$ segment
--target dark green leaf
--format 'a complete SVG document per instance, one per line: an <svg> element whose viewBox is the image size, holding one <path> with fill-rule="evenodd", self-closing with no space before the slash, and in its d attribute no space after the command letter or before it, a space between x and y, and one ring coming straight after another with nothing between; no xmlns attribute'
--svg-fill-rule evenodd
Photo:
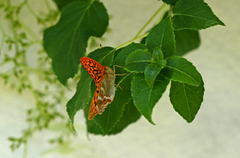
<svg viewBox="0 0 240 158"><path fill-rule="evenodd" d="M49 28L44 31L44 47L49 57L52 58L52 65L55 72L58 78L61 83L66 84L67 79L74 76L77 72L79 67L79 60L85 53L87 45L87 42L90 36L101 37L105 31L107 27L108 23L108 15L106 10L102 3L98 1L82 1L78 2L74 2L68 5L62 9L61 17L59 21L56 25Z"/></svg>
<svg viewBox="0 0 240 158"><path fill-rule="evenodd" d="M162 74L166 77L174 81L179 81L177 82L186 83L195 86L199 86L199 85L201 82L201 76L192 63L186 60L186 59L179 56L174 56L169 58L168 58L166 67L163 69Z"/></svg>
<svg viewBox="0 0 240 158"><path fill-rule="evenodd" d="M123 113L123 115L120 120L116 125L108 134L108 135L112 134L116 134L119 133L130 124L137 121L141 116L141 115L137 109L134 105L132 100L131 99L127 105L126 103L125 109Z"/></svg>
<svg viewBox="0 0 240 158"><path fill-rule="evenodd" d="M114 128L115 126L120 120L123 114L125 106L129 101L129 100L131 97L130 84L132 79L132 75L128 75L128 77L123 80L120 85L122 89L118 88L115 94L115 96L113 102L110 104L108 106L105 110L102 115L98 115L93 118L95 119L93 119L103 132L103 135L107 134L110 130ZM96 132L95 134L97 134Z"/></svg>
<svg viewBox="0 0 240 158"><path fill-rule="evenodd" d="M144 72L144 71L146 67L151 61L151 57L148 52L147 50L137 50L128 55L127 59L126 60L126 64L125 68L127 71L134 72Z"/></svg>
<svg viewBox="0 0 240 158"><path fill-rule="evenodd" d="M175 30L185 29L189 29L198 30L203 29L216 25L223 25L224 27L224 23L215 15L214 14L209 6L202 0L179 0L176 4L173 9L173 17L172 19Z"/></svg>
<svg viewBox="0 0 240 158"><path fill-rule="evenodd" d="M155 79L160 72L163 67L163 65L157 62L155 63L151 63L148 65L147 66L144 72L145 76L145 78L150 88L152 89L154 84Z"/></svg>
<svg viewBox="0 0 240 158"><path fill-rule="evenodd" d="M121 50L122 51L118 53L116 58L115 60L115 64L121 66L125 66L128 55L132 53L137 50L147 50L146 46L142 44L134 43L131 44Z"/></svg>
<svg viewBox="0 0 240 158"><path fill-rule="evenodd" d="M135 74L133 78L132 83L131 89L134 103L137 108L142 115L151 123L154 124L152 120L152 111L155 105L161 97L165 90L169 82L169 80L160 75L159 74L155 80L153 89L150 88L147 83L145 79L144 74L140 73L139 74Z"/></svg>
<svg viewBox="0 0 240 158"><path fill-rule="evenodd" d="M148 50L152 53L155 48L157 47L161 49L163 53L165 58L170 56L174 54L175 50L175 45L174 32L170 18L171 17L168 17L164 19L151 30L148 35L146 41L146 43Z"/></svg>
<svg viewBox="0 0 240 158"><path fill-rule="evenodd" d="M161 0L164 2L171 5L175 5L175 3L179 0Z"/></svg>
<svg viewBox="0 0 240 158"><path fill-rule="evenodd" d="M69 100L66 106L67 106L67 112L71 121L74 122L74 117L77 111L78 111L83 108L87 105L88 105L92 97L89 95L91 94L90 87L92 80L91 76L88 73L82 66L81 68L81 76L80 80L77 85L77 90L73 97Z"/></svg>
<svg viewBox="0 0 240 158"><path fill-rule="evenodd" d="M187 84L173 81L171 82L170 95L170 100L175 110L189 123L193 121L197 113L200 108L201 104L203 100L204 90L204 84L202 80L201 83L198 87L189 85Z"/></svg>
<svg viewBox="0 0 240 158"><path fill-rule="evenodd" d="M65 6L71 3L71 2L78 1L84 1L82 0L53 0L57 5L59 10L60 10Z"/></svg>
<svg viewBox="0 0 240 158"><path fill-rule="evenodd" d="M82 67L81 68L81 77L79 82L78 83L76 92L72 98L68 101L67 106L67 110L69 117L73 124L74 120L74 117L77 111L84 108L87 104L88 107L90 100L91 100L93 95L91 95L90 87L91 83L93 80L86 70ZM100 61L102 58L102 53L103 51L104 63L106 63L109 67L112 63L113 53L108 53L113 49L109 47L105 47L101 49L103 50L98 49L89 54L89 57L97 61Z"/></svg>
<svg viewBox="0 0 240 158"><path fill-rule="evenodd" d="M175 55L181 56L194 49L198 48L200 44L200 39L198 31L192 30L178 30L180 31L175 31L176 46L176 50Z"/></svg>

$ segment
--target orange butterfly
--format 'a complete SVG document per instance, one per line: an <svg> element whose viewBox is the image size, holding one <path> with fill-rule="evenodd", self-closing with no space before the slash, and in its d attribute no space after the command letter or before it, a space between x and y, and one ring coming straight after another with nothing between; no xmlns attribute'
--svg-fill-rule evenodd
<svg viewBox="0 0 240 158"><path fill-rule="evenodd" d="M95 115L100 114L104 111L108 104L109 104L112 102L115 95L115 89L114 85L115 79L115 72L110 68L106 66L102 66L101 64L94 60L90 58L86 57L82 57L80 60L80 61L84 67L88 72L91 76L95 82L96 87L96 91L95 92L90 106L88 118L89 120L93 119Z"/></svg>

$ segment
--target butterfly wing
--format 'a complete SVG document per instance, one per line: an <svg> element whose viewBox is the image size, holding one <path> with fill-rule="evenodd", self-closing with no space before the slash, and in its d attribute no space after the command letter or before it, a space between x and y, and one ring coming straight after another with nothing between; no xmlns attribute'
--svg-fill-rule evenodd
<svg viewBox="0 0 240 158"><path fill-rule="evenodd" d="M80 61L84 67L88 72L91 76L95 82L96 87L97 87L92 100L89 111L88 119L91 120L97 113L98 115L97 106L96 108L97 103L97 99L101 88L101 84L104 78L105 74L105 70L104 66L103 66L96 61L90 58L86 57L82 57L80 60Z"/></svg>
<svg viewBox="0 0 240 158"><path fill-rule="evenodd" d="M101 65L101 64L94 60L90 58L86 57L82 57L80 60L80 61L84 67L88 72L91 76L95 82L96 87L98 84L102 84L100 82L102 81L103 77L105 74L104 66Z"/></svg>
<svg viewBox="0 0 240 158"><path fill-rule="evenodd" d="M92 100L89 110L88 119L90 120L94 118L94 116L98 114L98 111L96 106L97 104L97 100L100 90L100 86L97 87Z"/></svg>
<svg viewBox="0 0 240 158"><path fill-rule="evenodd" d="M115 95L115 89L114 84L115 78L114 71L112 71L109 67L105 67L106 75L104 76L102 81L100 82L101 84L99 87L98 85L95 92L90 106L88 118L89 120L93 119L95 115L100 114L104 111L108 104L109 104L112 102Z"/></svg>
<svg viewBox="0 0 240 158"><path fill-rule="evenodd" d="M97 103L96 107L99 114L102 114L103 110L104 111L108 104L110 104L112 102L115 95L115 89L114 85L115 79L114 71L113 71L108 67L105 66L106 75L105 76L101 84L100 90L99 94L97 98Z"/></svg>
<svg viewBox="0 0 240 158"><path fill-rule="evenodd" d="M110 70L112 69L106 66L104 67L100 64L94 60L90 58L86 57L82 57L80 60L80 61L84 67L88 72L94 80L95 82L96 87L97 87L95 92L90 106L88 118L89 120L93 119L95 115L99 114L103 114L102 113L107 106L109 104L112 102L115 94L115 89L114 84L115 78L114 71Z"/></svg>

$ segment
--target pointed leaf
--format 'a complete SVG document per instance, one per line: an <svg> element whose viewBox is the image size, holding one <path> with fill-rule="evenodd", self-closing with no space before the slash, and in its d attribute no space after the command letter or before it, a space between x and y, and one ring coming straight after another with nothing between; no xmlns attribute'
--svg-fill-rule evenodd
<svg viewBox="0 0 240 158"><path fill-rule="evenodd" d="M172 19L175 30L185 29L189 29L198 30L203 29L216 25L223 25L224 27L224 23L215 15L214 14L209 6L202 0L179 0L176 4L173 9L173 17Z"/></svg>
<svg viewBox="0 0 240 158"><path fill-rule="evenodd" d="M162 59L164 59L163 52L161 51L162 50L156 47L153 52L152 57L154 61L164 60Z"/></svg>
<svg viewBox="0 0 240 158"><path fill-rule="evenodd" d="M137 108L142 115L151 123L154 124L154 123L152 120L152 111L155 105L161 97L165 90L169 82L169 80L160 75L159 74L155 80L155 81L153 89L150 88L147 83L143 74L142 73L136 74L135 74L133 78L132 83L131 89L134 103Z"/></svg>
<svg viewBox="0 0 240 158"><path fill-rule="evenodd" d="M90 87L92 80L91 76L90 76L86 70L82 67L81 70L81 77L77 85L77 90L73 97L69 100L66 106L67 106L67 112L72 123L74 122L74 117L77 111L84 108L85 106L89 104L89 100L90 101L92 97L89 95L91 94Z"/></svg>
<svg viewBox="0 0 240 158"><path fill-rule="evenodd" d="M171 5L175 5L175 3L179 0L161 0L164 2Z"/></svg>
<svg viewBox="0 0 240 158"><path fill-rule="evenodd" d="M200 108L201 104L203 100L204 90L204 84L202 80L201 83L198 87L189 85L188 84L172 81L171 82L170 95L170 100L176 112L177 112L189 123L193 121L197 113Z"/></svg>
<svg viewBox="0 0 240 158"><path fill-rule="evenodd" d="M64 0L53 0L57 5L59 10L60 10L65 6L71 3L71 2L78 1L82 1L80 0L66 0L68 1Z"/></svg>
<svg viewBox="0 0 240 158"><path fill-rule="evenodd" d="M152 51L157 47L161 49L164 55L164 58L168 57L174 54L175 50L175 45L174 32L171 21L170 17L168 17L164 19L158 24L152 28L147 37L146 42L147 47L150 52L154 52Z"/></svg>
<svg viewBox="0 0 240 158"><path fill-rule="evenodd" d="M147 66L144 72L145 78L145 79L147 82L148 86L152 89L154 84L155 79L160 72L163 67L163 64L161 64L157 62L155 63L151 63L148 65ZM164 60L161 61L165 62Z"/></svg>
<svg viewBox="0 0 240 158"><path fill-rule="evenodd" d="M115 93L115 96L113 102L110 104L108 106L103 113L104 114L98 115L96 115L93 120L95 121L98 126L102 129L104 135L108 134L109 131L115 127L115 126L120 120L123 114L125 106L129 101L129 99L131 98L130 83L131 79L132 81L132 75L129 75L125 80L121 82L121 85L122 91L119 87ZM89 132L91 132L90 130ZM96 132L95 134L97 134Z"/></svg>
<svg viewBox="0 0 240 158"><path fill-rule="evenodd" d="M132 100L130 100L128 104L126 104L123 114L123 115L120 119L119 121L113 129L109 132L108 131L108 135L112 134L116 134L119 133L125 128L132 123L136 122L141 116L141 115L137 109L134 105Z"/></svg>
<svg viewBox="0 0 240 158"><path fill-rule="evenodd" d="M127 71L134 72L144 72L144 71L146 67L151 61L151 57L148 52L147 50L137 50L133 52L134 53L129 54L126 60L126 66L124 67Z"/></svg>
<svg viewBox="0 0 240 158"><path fill-rule="evenodd" d="M122 49L121 52L118 53L116 58L115 61L116 65L123 66L125 66L128 55L132 53L137 50L147 50L146 46L142 44L134 43L131 44Z"/></svg>
<svg viewBox="0 0 240 158"><path fill-rule="evenodd" d="M195 86L199 86L199 85L201 82L201 77L200 73L196 70L195 66L193 66L191 62L187 61L186 59L179 56L174 56L167 59L167 64L163 70L162 73L164 76L174 81L179 81L177 82L186 83Z"/></svg>
<svg viewBox="0 0 240 158"><path fill-rule="evenodd" d="M180 56L181 56L192 50L193 50L199 47L200 43L200 39L198 31L192 30L178 30L180 31L175 31L176 46L176 50L175 55Z"/></svg>
<svg viewBox="0 0 240 158"><path fill-rule="evenodd" d="M44 47L49 57L52 58L52 66L58 78L61 83L66 84L67 79L74 76L77 72L79 67L79 60L85 53L87 45L87 42L90 36L101 37L105 31L107 27L108 23L108 17L107 12L103 4L98 1L81 1L79 2L74 2L68 5L62 9L62 13L59 21L56 25L49 28L44 31Z"/></svg>

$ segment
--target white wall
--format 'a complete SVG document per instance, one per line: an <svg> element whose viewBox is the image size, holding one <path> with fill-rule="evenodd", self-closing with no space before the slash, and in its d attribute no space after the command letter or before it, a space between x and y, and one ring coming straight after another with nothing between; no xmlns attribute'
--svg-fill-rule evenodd
<svg viewBox="0 0 240 158"><path fill-rule="evenodd" d="M78 112L75 121L80 127L77 128L78 136L74 139L72 148L76 150L72 154L62 152L61 155L54 151L53 147L47 143L47 138L55 134L54 132L44 131L36 133L30 140L28 147L28 157L56 157L60 158L67 157L84 157L111 158L134 157L143 158L147 157L182 158L224 158L228 157L235 158L240 155L240 59L240 25L239 10L240 2L235 0L223 1L225 0L217 1L206 0L215 13L226 25L227 27L217 26L201 31L202 44L199 49L184 56L195 65L202 75L205 83L205 90L204 101L194 121L190 124L186 123L174 110L170 104L167 92L155 107L153 114L153 119L156 124L155 127L149 123L142 117L138 122L127 127L122 133L115 136L105 136L105 137L90 135L90 141L87 139L82 112ZM156 9L159 2L152 0L143 0L133 1L123 0L119 1L103 0L109 13L113 15L112 21L110 21L110 26L112 30L106 37L109 40L102 42L102 45L117 46L132 38ZM9 148L10 143L6 139L10 136L20 136L21 130L26 127L25 121L26 115L25 109L33 106L34 102L27 94L19 95L3 85L0 79L0 153L1 157L12 157L17 158L22 156L23 147L12 154Z"/></svg>

